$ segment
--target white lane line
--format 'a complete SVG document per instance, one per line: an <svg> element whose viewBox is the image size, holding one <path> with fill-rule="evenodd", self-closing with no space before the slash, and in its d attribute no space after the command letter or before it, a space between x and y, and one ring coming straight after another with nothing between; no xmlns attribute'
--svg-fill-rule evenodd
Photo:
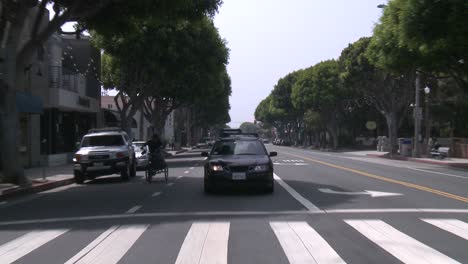
<svg viewBox="0 0 468 264"><path fill-rule="evenodd" d="M193 223L184 241L177 257L176 264L195 263L201 263L208 264L215 263L220 264L227 263L228 247L228 243L230 223L226 222L215 222L211 223L207 222L202 222L198 223Z"/></svg>
<svg viewBox="0 0 468 264"><path fill-rule="evenodd" d="M68 231L68 229L58 229L54 230L33 231L26 234L20 237L0 246L0 263L5 264L14 262L22 257L26 255L50 241L54 239Z"/></svg>
<svg viewBox="0 0 468 264"><path fill-rule="evenodd" d="M191 167L190 170L192 170L196 167Z"/></svg>
<svg viewBox="0 0 468 264"><path fill-rule="evenodd" d="M306 199L297 192L279 177L278 175L274 174L274 178L286 191L298 201L306 208L311 212L316 212L323 211L316 206L308 200Z"/></svg>
<svg viewBox="0 0 468 264"><path fill-rule="evenodd" d="M290 263L345 263L343 260L323 238L311 227L305 222L270 222L270 225L278 239Z"/></svg>
<svg viewBox="0 0 468 264"><path fill-rule="evenodd" d="M354 228L363 235L391 254L404 263L460 263L428 246L405 234L399 231L393 227L380 220L345 220L345 222Z"/></svg>
<svg viewBox="0 0 468 264"><path fill-rule="evenodd" d="M468 223L455 219L420 219L437 227L456 235L468 240Z"/></svg>
<svg viewBox="0 0 468 264"><path fill-rule="evenodd" d="M468 179L468 177L461 176L452 174L437 172L428 170L413 168L415 167L406 167L409 169L417 171L426 172L436 174L452 177L464 179Z"/></svg>
<svg viewBox="0 0 468 264"><path fill-rule="evenodd" d="M119 228L120 227L116 225L111 227L104 232L100 235L84 248L74 256L65 263L66 264L70 264L75 263L82 258L96 247L106 239L108 238L110 234L112 234L115 230Z"/></svg>
<svg viewBox="0 0 468 264"><path fill-rule="evenodd" d="M180 179L183 178L183 176L179 176L175 179L178 180Z"/></svg>
<svg viewBox="0 0 468 264"><path fill-rule="evenodd" d="M116 228L112 227L97 238L67 262L65 264L70 264L75 263L79 264L100 263L110 263L108 264L117 263L133 245L148 227L150 225L126 225Z"/></svg>
<svg viewBox="0 0 468 264"><path fill-rule="evenodd" d="M133 214L143 206L140 205L136 205L138 206L135 206L129 209L126 213L127 214Z"/></svg>
<svg viewBox="0 0 468 264"><path fill-rule="evenodd" d="M170 183L169 183L166 185L170 187L174 185L174 183L172 182Z"/></svg>
<svg viewBox="0 0 468 264"><path fill-rule="evenodd" d="M160 192L154 192L156 193L152 194L152 197L155 197L160 195L162 193Z"/></svg>
<svg viewBox="0 0 468 264"><path fill-rule="evenodd" d="M0 202L0 206L3 205L4 205L8 202L4 201L1 201L3 202Z"/></svg>
<svg viewBox="0 0 468 264"><path fill-rule="evenodd" d="M186 174L187 174L190 172L188 171L183 172Z"/></svg>
<svg viewBox="0 0 468 264"><path fill-rule="evenodd" d="M6 221L0 222L0 226L19 225L49 223L71 222L80 221L110 220L115 219L129 219L163 217L178 217L217 216L272 216L295 215L337 214L375 213L394 213L398 214L405 213L419 213L464 214L468 214L468 209L432 209L411 208L407 209L350 209L322 210L313 212L305 210L287 211L212 211L176 212L154 213L119 214L90 216L37 219L25 220Z"/></svg>

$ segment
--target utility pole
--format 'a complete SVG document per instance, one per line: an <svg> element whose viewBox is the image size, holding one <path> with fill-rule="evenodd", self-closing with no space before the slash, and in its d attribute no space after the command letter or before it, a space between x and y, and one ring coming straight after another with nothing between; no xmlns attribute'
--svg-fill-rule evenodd
<svg viewBox="0 0 468 264"><path fill-rule="evenodd" d="M413 157L418 158L420 157L420 148L419 139L421 128L422 109L420 106L420 98L421 82L420 73L418 70L416 73L415 94L415 101L414 114L413 112L415 122L414 127L414 144Z"/></svg>

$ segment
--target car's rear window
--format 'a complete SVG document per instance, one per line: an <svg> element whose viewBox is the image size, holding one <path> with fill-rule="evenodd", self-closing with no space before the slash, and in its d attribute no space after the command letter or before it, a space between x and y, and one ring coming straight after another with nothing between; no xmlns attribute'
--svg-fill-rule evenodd
<svg viewBox="0 0 468 264"><path fill-rule="evenodd" d="M125 144L121 135L103 135L101 136L90 136L84 137L81 146L82 147L104 146L120 146Z"/></svg>
<svg viewBox="0 0 468 264"><path fill-rule="evenodd" d="M261 142L250 140L228 140L226 141L218 141L214 146L211 153L213 155L267 155L265 150Z"/></svg>

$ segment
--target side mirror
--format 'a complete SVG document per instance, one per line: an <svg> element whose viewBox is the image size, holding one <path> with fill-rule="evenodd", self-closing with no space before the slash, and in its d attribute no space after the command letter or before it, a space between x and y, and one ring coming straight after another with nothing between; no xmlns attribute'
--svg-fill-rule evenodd
<svg viewBox="0 0 468 264"><path fill-rule="evenodd" d="M201 156L205 157L208 157L209 156L208 152L203 152L202 151Z"/></svg>
<svg viewBox="0 0 468 264"><path fill-rule="evenodd" d="M76 142L75 144L75 148L78 149L80 148L80 142Z"/></svg>
<svg viewBox="0 0 468 264"><path fill-rule="evenodd" d="M270 152L269 155L271 157L277 156L279 154L276 152Z"/></svg>

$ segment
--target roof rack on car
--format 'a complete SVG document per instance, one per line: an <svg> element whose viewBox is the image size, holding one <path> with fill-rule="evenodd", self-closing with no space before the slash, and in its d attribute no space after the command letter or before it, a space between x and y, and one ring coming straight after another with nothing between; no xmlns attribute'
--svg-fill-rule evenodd
<svg viewBox="0 0 468 264"><path fill-rule="evenodd" d="M259 138L259 137L258 133L243 133L241 129L222 129L220 132L220 138L226 138L234 136L241 136L254 137Z"/></svg>
<svg viewBox="0 0 468 264"><path fill-rule="evenodd" d="M96 128L88 130L88 133L92 133L107 132L125 132L122 128L114 127L108 127L106 128Z"/></svg>

